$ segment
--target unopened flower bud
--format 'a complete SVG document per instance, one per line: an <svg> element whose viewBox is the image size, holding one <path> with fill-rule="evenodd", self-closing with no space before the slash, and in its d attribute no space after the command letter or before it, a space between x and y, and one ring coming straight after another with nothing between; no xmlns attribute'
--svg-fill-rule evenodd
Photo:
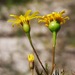
<svg viewBox="0 0 75 75"><path fill-rule="evenodd" d="M31 32L30 31L30 26L26 23L24 23L23 26L23 30L27 33Z"/></svg>
<svg viewBox="0 0 75 75"><path fill-rule="evenodd" d="M54 21L50 22L50 23L48 27L49 28L51 32L58 32L59 31L61 26L60 23L57 22L57 21Z"/></svg>

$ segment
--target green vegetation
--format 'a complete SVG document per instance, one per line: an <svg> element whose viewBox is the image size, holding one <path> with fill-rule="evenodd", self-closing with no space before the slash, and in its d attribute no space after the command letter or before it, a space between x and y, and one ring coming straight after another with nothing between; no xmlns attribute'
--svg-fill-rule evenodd
<svg viewBox="0 0 75 75"><path fill-rule="evenodd" d="M20 4L26 4L26 3L34 0L1 0L0 3L0 5L4 5L9 6L17 4L17 5Z"/></svg>

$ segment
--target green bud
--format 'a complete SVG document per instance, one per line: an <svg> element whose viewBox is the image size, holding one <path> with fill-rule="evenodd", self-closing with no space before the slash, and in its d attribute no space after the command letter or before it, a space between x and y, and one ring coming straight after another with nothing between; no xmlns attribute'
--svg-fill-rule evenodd
<svg viewBox="0 0 75 75"><path fill-rule="evenodd" d="M23 29L26 33L30 33L30 26L26 23L23 24Z"/></svg>
<svg viewBox="0 0 75 75"><path fill-rule="evenodd" d="M52 21L51 23L50 21L49 27L47 28L49 28L51 32L58 32L59 31L61 26L59 25L61 24L56 21Z"/></svg>

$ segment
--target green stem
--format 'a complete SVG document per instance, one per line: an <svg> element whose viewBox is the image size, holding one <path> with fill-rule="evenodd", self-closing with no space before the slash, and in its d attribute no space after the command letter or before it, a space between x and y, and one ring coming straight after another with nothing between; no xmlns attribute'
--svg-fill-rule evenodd
<svg viewBox="0 0 75 75"><path fill-rule="evenodd" d="M53 32L53 47L57 46L56 45L56 42L57 32Z"/></svg>
<svg viewBox="0 0 75 75"><path fill-rule="evenodd" d="M53 32L53 42L52 55L52 67L50 75L52 75L55 67L55 52L56 40L57 33L55 32Z"/></svg>
<svg viewBox="0 0 75 75"><path fill-rule="evenodd" d="M46 74L47 75L48 75L48 74L41 61L33 45L32 42L30 35L30 33L27 33L28 38L31 46L38 60Z"/></svg>

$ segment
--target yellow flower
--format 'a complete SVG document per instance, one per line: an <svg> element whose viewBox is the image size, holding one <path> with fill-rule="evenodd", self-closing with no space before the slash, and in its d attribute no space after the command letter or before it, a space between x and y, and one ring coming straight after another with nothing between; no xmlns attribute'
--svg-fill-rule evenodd
<svg viewBox="0 0 75 75"><path fill-rule="evenodd" d="M47 26L51 23L49 22L55 21L59 22L61 24L65 23L66 20L70 18L68 17L66 17L62 15L66 12L64 10L60 12L53 12L50 14L43 16L40 17L41 21L40 19L39 22L43 22L46 23L46 27Z"/></svg>
<svg viewBox="0 0 75 75"><path fill-rule="evenodd" d="M34 55L33 54L29 54L28 57L28 61L30 62L34 62Z"/></svg>
<svg viewBox="0 0 75 75"><path fill-rule="evenodd" d="M14 18L13 20L8 20L8 22L12 22L13 23L12 26L16 25L14 24L19 25L23 25L25 23L29 25L29 20L36 18L38 17L36 16L40 13L39 12L35 12L31 15L30 16L31 10L27 10L29 11L25 11L27 12L23 15L18 16L16 15L11 14L10 16Z"/></svg>

